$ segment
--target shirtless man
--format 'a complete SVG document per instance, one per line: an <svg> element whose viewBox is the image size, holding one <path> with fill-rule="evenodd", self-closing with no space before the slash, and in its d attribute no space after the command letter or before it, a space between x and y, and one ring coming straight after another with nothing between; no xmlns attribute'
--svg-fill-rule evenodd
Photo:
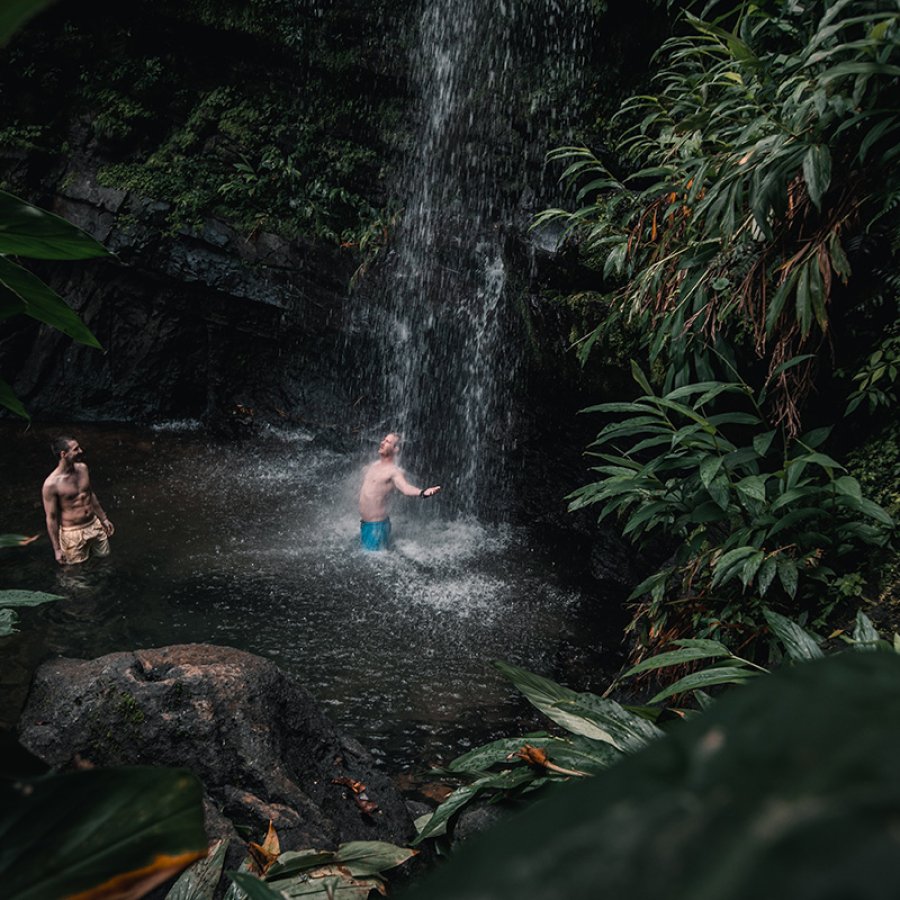
<svg viewBox="0 0 900 900"><path fill-rule="evenodd" d="M379 459L366 467L363 472L363 480L359 498L359 508L361 519L361 542L363 549L373 551L385 549L389 542L391 526L387 511L389 497L395 489L407 496L425 498L432 497L441 490L440 485L421 489L409 483L395 461L401 438L395 433L388 433L379 446Z"/></svg>
<svg viewBox="0 0 900 900"><path fill-rule="evenodd" d="M106 515L91 487L88 467L82 460L84 452L75 439L61 436L52 442L51 447L59 463L43 484L42 495L48 533L57 562L61 564L77 564L85 562L92 553L97 556L109 556L110 550L108 538L114 534L114 526Z"/></svg>

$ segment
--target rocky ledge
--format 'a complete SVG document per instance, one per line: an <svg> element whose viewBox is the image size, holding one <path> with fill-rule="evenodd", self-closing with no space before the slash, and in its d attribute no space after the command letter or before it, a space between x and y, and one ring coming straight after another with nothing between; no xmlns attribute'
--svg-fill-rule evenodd
<svg viewBox="0 0 900 900"><path fill-rule="evenodd" d="M259 835L271 820L279 834L282 849L330 848L349 840L383 840L405 845L415 833L401 795L359 743L339 733L320 710L311 695L270 661L232 648L194 644L111 654L94 660L61 659L50 661L38 668L19 728L21 744L49 764L58 767L145 764L186 767L194 771L206 787L208 830L217 837L233 831L222 817ZM365 799L352 791L351 785L365 784Z"/></svg>

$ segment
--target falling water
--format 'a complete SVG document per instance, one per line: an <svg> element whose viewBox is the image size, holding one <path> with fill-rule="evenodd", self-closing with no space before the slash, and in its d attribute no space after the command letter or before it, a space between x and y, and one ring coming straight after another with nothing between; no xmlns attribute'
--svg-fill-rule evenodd
<svg viewBox="0 0 900 900"><path fill-rule="evenodd" d="M542 162L547 149L561 142L567 110L576 97L582 29L587 21L585 0L561 5L553 0L425 0L419 19L411 70L421 99L416 132L396 189L404 212L377 274L363 288L354 333L367 332L371 341L364 390L377 393L382 425L405 434L408 464L423 478L448 484L447 503L461 513L496 513L506 478L504 461L517 432L512 395L522 355L521 323L516 314L507 249L512 231L526 232L530 216L550 198Z"/></svg>

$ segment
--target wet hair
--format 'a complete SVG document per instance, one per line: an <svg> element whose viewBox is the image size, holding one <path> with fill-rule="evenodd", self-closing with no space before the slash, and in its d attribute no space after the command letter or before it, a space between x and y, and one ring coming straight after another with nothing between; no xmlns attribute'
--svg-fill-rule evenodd
<svg viewBox="0 0 900 900"><path fill-rule="evenodd" d="M51 442L50 446L54 457L58 459L61 453L69 449L69 444L76 439L66 436L57 436Z"/></svg>

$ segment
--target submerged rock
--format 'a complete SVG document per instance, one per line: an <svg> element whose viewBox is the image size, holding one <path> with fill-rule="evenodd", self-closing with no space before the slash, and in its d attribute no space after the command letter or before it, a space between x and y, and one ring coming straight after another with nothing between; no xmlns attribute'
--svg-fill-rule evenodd
<svg viewBox="0 0 900 900"><path fill-rule="evenodd" d="M273 821L283 849L328 848L349 840L386 840L403 845L414 836L411 819L400 796L386 775L377 770L370 755L355 741L339 733L304 689L269 660L230 648L197 644L110 654L94 660L60 659L47 662L38 669L19 727L21 744L49 764L63 768L75 764L114 765L146 764L188 767L198 775L216 806L236 825L250 826L255 836ZM368 802L356 796L351 786L364 785Z"/></svg>

